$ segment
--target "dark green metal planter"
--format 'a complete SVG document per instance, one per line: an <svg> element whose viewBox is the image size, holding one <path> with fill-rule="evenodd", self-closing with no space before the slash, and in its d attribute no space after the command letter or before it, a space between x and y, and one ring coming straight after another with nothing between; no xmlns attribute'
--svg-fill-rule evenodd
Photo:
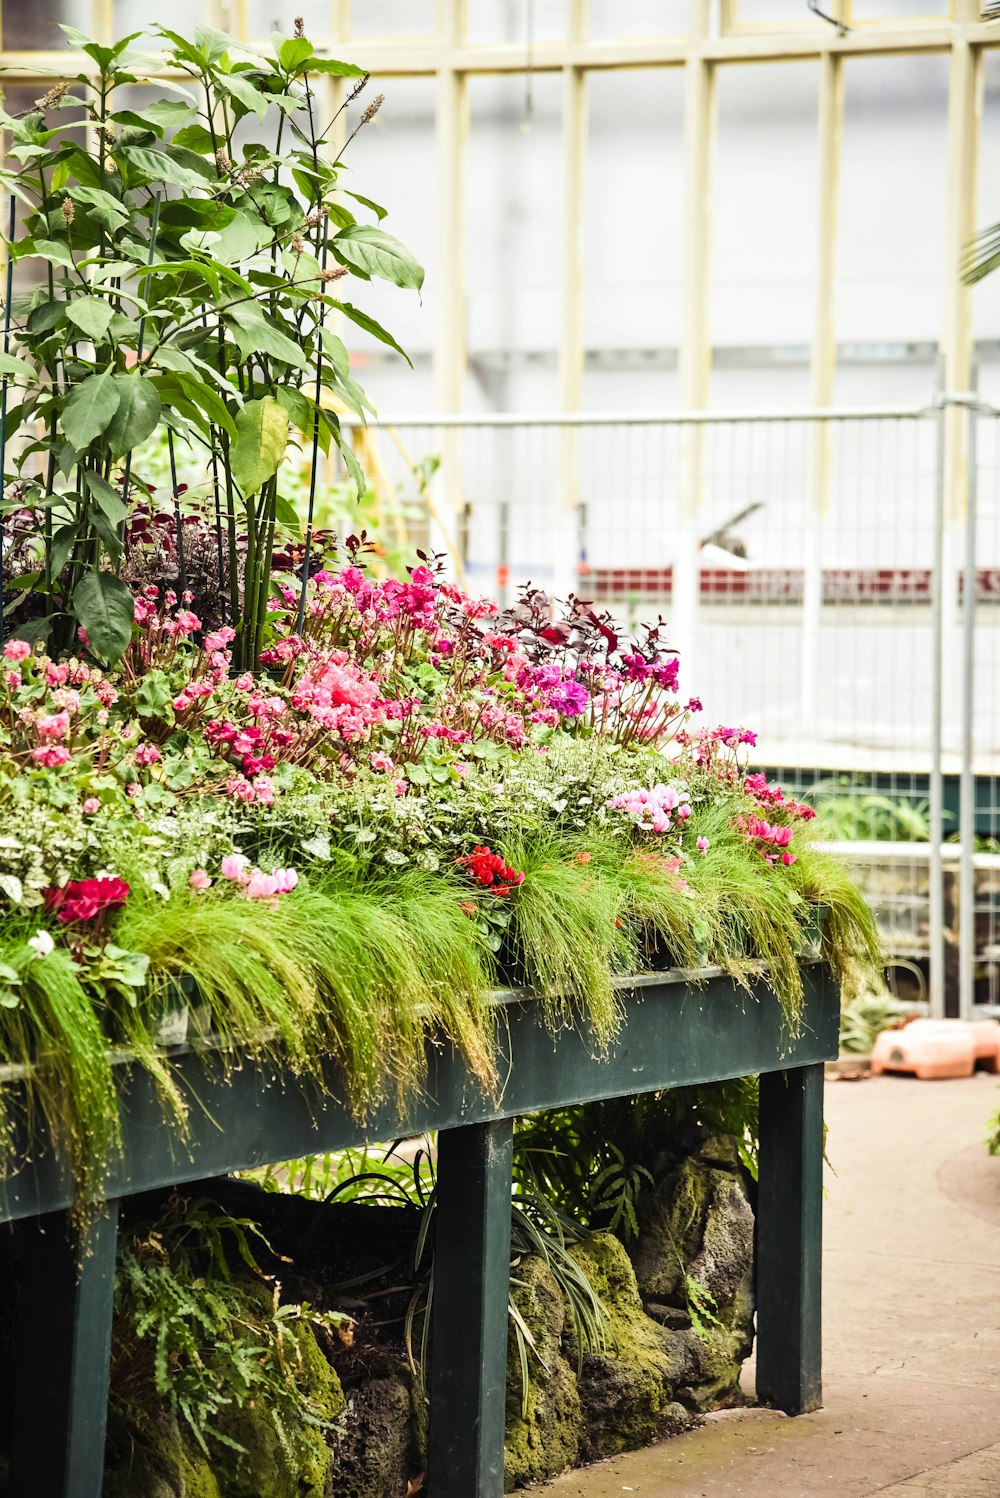
<svg viewBox="0 0 1000 1498"><path fill-rule="evenodd" d="M426 1088L403 1115L386 1104L362 1125L344 1108L333 1071L323 1086L290 1079L273 1066L250 1062L227 1075L209 1051L184 1051L177 1057L178 1076L192 1106L186 1139L167 1125L148 1074L123 1063L120 1080L125 1147L107 1178L107 1206L93 1221L81 1266L67 1225L73 1187L67 1163L43 1147L0 1186L0 1220L14 1225L23 1331L16 1339L16 1386L9 1494L18 1498L101 1498L118 1210L122 1197L318 1152L433 1130L440 1130L430 1437L429 1498L502 1498L512 1130L514 1117L544 1108L761 1073L760 1165L757 1248L758 1396L793 1415L820 1403L820 1262L823 1062L837 1055L840 997L826 967L814 961L803 968L806 996L801 1031L790 1037L779 1005L763 976L749 994L720 972L662 974L622 983L625 1023L609 1055L597 1060L579 1030L546 1031L529 995L497 995L502 1097L488 1100L449 1046L429 1046Z"/></svg>

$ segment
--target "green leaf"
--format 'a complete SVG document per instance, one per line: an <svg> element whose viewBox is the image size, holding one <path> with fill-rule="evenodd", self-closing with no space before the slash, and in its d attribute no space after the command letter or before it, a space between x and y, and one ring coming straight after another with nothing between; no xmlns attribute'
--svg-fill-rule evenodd
<svg viewBox="0 0 1000 1498"><path fill-rule="evenodd" d="M370 199L356 192L344 188L345 194L375 213L376 216L380 222L387 217L387 209Z"/></svg>
<svg viewBox="0 0 1000 1498"><path fill-rule="evenodd" d="M121 657L130 642L134 613L133 597L126 585L110 571L91 571L86 574L77 586L72 601L74 615L87 633L93 653L108 665L113 664Z"/></svg>
<svg viewBox="0 0 1000 1498"><path fill-rule="evenodd" d="M358 498L366 492L367 481L352 447L344 437L338 423L333 430L333 436L341 453L351 478L355 484Z"/></svg>
<svg viewBox="0 0 1000 1498"><path fill-rule="evenodd" d="M55 532L49 552L52 578L58 579L70 557L78 532L76 523L72 522L59 527Z"/></svg>
<svg viewBox="0 0 1000 1498"><path fill-rule="evenodd" d="M147 672L142 678L135 699L136 710L140 716L150 716L157 717L170 724L174 721L172 702L174 694L169 678L161 669L156 668Z"/></svg>
<svg viewBox="0 0 1000 1498"><path fill-rule="evenodd" d="M77 451L84 449L98 436L106 431L118 408L120 395L115 378L109 371L89 376L73 389L62 411L61 420L62 430Z"/></svg>
<svg viewBox="0 0 1000 1498"><path fill-rule="evenodd" d="M299 391L290 386L278 386L275 391L275 397L284 408L291 424L304 434L310 434L313 426L313 414L314 408L312 402Z"/></svg>
<svg viewBox="0 0 1000 1498"><path fill-rule="evenodd" d="M82 296L69 302L66 309L66 317L96 344L100 342L106 333L114 315L114 311L108 300L95 296Z"/></svg>
<svg viewBox="0 0 1000 1498"><path fill-rule="evenodd" d="M62 301L46 301L32 309L27 320L27 331L35 335L48 333L54 330L61 322L65 314L66 304Z"/></svg>
<svg viewBox="0 0 1000 1498"><path fill-rule="evenodd" d="M365 69L352 64L332 59L326 59L314 57L310 64L310 71L338 77L360 77L365 76Z"/></svg>
<svg viewBox="0 0 1000 1498"><path fill-rule="evenodd" d="M244 303L229 309L225 315L244 358L248 357L251 352L263 352L286 363L302 369L309 369L309 364L300 345L290 339L265 318L258 306L253 303Z"/></svg>
<svg viewBox="0 0 1000 1498"><path fill-rule="evenodd" d="M412 362L404 350L386 329L367 314L349 303L335 300L331 303L338 308L347 318L379 341L397 351L412 368Z"/></svg>
<svg viewBox="0 0 1000 1498"><path fill-rule="evenodd" d="M355 224L342 229L330 242L334 254L340 263L360 269L369 275L376 276L402 288L421 289L425 272L408 249L397 238L374 226Z"/></svg>
<svg viewBox="0 0 1000 1498"><path fill-rule="evenodd" d="M231 462L234 479L246 497L258 492L277 471L285 452L288 438L288 416L279 402L269 395L259 400L248 402L238 415L236 422L236 439L231 450Z"/></svg>
<svg viewBox="0 0 1000 1498"><path fill-rule="evenodd" d="M52 263L71 268L74 263L68 244L62 241L40 240L35 240L33 251L35 255Z"/></svg>
<svg viewBox="0 0 1000 1498"><path fill-rule="evenodd" d="M253 113L262 122L270 105L270 99L245 78L237 74L230 74L218 80L218 87L221 93L228 94L242 105L246 111Z"/></svg>
<svg viewBox="0 0 1000 1498"><path fill-rule="evenodd" d="M87 486L96 505L114 526L120 525L125 519L127 511L119 492L99 474L93 471L87 471L86 476Z"/></svg>
<svg viewBox="0 0 1000 1498"><path fill-rule="evenodd" d="M163 150L154 147L124 146L116 153L125 159L126 163L140 173L153 181L164 181L188 190L198 190L204 188L205 176L182 165Z"/></svg>
<svg viewBox="0 0 1000 1498"><path fill-rule="evenodd" d="M94 219L112 234L128 220L128 211L118 199L108 192L96 187L75 185L70 188L69 195L72 201L88 206Z"/></svg>
<svg viewBox="0 0 1000 1498"><path fill-rule="evenodd" d="M205 25L195 27L195 45L207 63L213 64L226 54L231 44L231 39L223 32L215 28Z"/></svg>
<svg viewBox="0 0 1000 1498"><path fill-rule="evenodd" d="M182 146L203 155L214 155L216 144L210 132L203 126L196 121L185 126L176 132L172 138L172 143L178 146Z"/></svg>
<svg viewBox="0 0 1000 1498"><path fill-rule="evenodd" d="M30 362L25 359L9 354L0 352L0 375L19 375L32 380L38 380L38 372Z"/></svg>
<svg viewBox="0 0 1000 1498"><path fill-rule="evenodd" d="M304 70L301 66L313 57L313 44L305 37L294 37L283 40L278 50L278 60L281 67L287 74L295 74Z"/></svg>

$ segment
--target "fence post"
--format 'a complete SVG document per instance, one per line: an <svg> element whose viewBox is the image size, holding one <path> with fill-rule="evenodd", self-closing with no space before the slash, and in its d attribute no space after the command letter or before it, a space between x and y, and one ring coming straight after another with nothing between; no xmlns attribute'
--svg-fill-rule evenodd
<svg viewBox="0 0 1000 1498"><path fill-rule="evenodd" d="M961 652L961 723L959 921L959 1014L962 1019L972 1019L974 1002L975 926L975 877L973 864L975 832L974 724L975 662L975 633L977 602L977 513L978 491L977 448L979 414L977 404L972 402L965 413L968 422L966 487L964 514L964 545ZM970 390L975 393L978 385L977 371L974 366Z"/></svg>
<svg viewBox="0 0 1000 1498"><path fill-rule="evenodd" d="M944 535L946 491L946 414L943 360L939 360L935 418L935 482L934 495L931 610L932 624L931 679L932 683L929 797L930 845L929 876L929 1010L931 1017L942 1018L945 1012L945 985L943 940L944 922L943 860L942 856L943 828L942 722L943 718Z"/></svg>

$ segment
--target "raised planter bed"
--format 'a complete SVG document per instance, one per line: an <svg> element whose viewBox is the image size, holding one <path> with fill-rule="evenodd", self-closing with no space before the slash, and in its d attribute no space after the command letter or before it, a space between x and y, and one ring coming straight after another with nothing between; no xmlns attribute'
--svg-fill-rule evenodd
<svg viewBox="0 0 1000 1498"><path fill-rule="evenodd" d="M68 1165L43 1145L0 1186L0 1216L16 1235L20 1283L10 1493L41 1498L99 1498L102 1486L118 1209L122 1197L301 1155L414 1133L439 1130L437 1257L432 1344L448 1352L431 1360L429 1498L499 1498L502 1493L512 1134L514 1117L547 1108L760 1072L760 1168L757 1243L757 1397L794 1415L820 1405L820 1258L823 1066L837 1055L839 995L827 967L814 961L803 966L805 998L800 1030L792 1037L763 970L747 992L716 968L622 980L623 1026L607 1055L597 1060L585 1035L571 1027L554 1034L541 1024L530 994L510 990L495 995L503 1088L498 1100L486 1097L449 1046L429 1045L425 1090L404 1113L385 1105L360 1122L339 1102L337 1077L330 1073L323 1084L292 1081L274 1066L258 1063L224 1068L209 1050L180 1049L177 1076L192 1105L186 1139L167 1124L149 1074L122 1060L123 1150L107 1174L107 1203L88 1227L81 1261L70 1225L73 1181Z"/></svg>

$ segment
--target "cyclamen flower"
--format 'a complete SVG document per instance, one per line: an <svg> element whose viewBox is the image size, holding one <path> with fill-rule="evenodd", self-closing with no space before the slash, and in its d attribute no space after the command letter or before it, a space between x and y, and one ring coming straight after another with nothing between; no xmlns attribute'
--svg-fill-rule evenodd
<svg viewBox="0 0 1000 1498"><path fill-rule="evenodd" d="M100 802L97 797L91 796L86 798L82 804L82 812L87 815L92 815L100 809Z"/></svg>
<svg viewBox="0 0 1000 1498"><path fill-rule="evenodd" d="M33 951L37 960L42 960L50 955L55 949L55 942L51 934L43 929L39 929L33 937L29 938L27 944Z"/></svg>
<svg viewBox="0 0 1000 1498"><path fill-rule="evenodd" d="M94 878L80 881L72 881L62 888L50 888L44 892L45 908L63 924L91 921L106 912L124 906L131 888L127 882L115 876L100 875Z"/></svg>
<svg viewBox="0 0 1000 1498"><path fill-rule="evenodd" d="M197 868L191 872L188 882L190 888L196 892L200 892L209 888L213 882L205 870Z"/></svg>
<svg viewBox="0 0 1000 1498"><path fill-rule="evenodd" d="M549 693L550 704L566 717L576 717L583 713L589 704L591 698L585 687L574 679L565 679Z"/></svg>
<svg viewBox="0 0 1000 1498"><path fill-rule="evenodd" d="M467 870L470 876L483 888L489 888L494 895L501 897L509 895L512 887L518 887L524 882L525 874L506 865L501 857L493 852L488 846L477 845L471 854L457 858L456 863Z"/></svg>
<svg viewBox="0 0 1000 1498"><path fill-rule="evenodd" d="M744 820L742 825L745 835L752 840L763 845L760 850L763 858L772 865L778 860L780 850L781 862L786 866L791 866L796 860L797 855L788 848L793 835L793 828L770 824L761 818L751 815Z"/></svg>
<svg viewBox="0 0 1000 1498"><path fill-rule="evenodd" d="M612 809L624 811L636 826L643 830L660 834L670 831L674 819L682 823L692 814L687 798L687 790L659 783L651 789L639 788L624 793L611 799L608 804Z"/></svg>
<svg viewBox="0 0 1000 1498"><path fill-rule="evenodd" d="M220 866L220 872L225 879L243 884L250 861L245 855L236 853L224 857Z"/></svg>
<svg viewBox="0 0 1000 1498"><path fill-rule="evenodd" d="M710 844L709 839L701 835L696 841L696 846L699 852L703 854L707 854Z"/></svg>

